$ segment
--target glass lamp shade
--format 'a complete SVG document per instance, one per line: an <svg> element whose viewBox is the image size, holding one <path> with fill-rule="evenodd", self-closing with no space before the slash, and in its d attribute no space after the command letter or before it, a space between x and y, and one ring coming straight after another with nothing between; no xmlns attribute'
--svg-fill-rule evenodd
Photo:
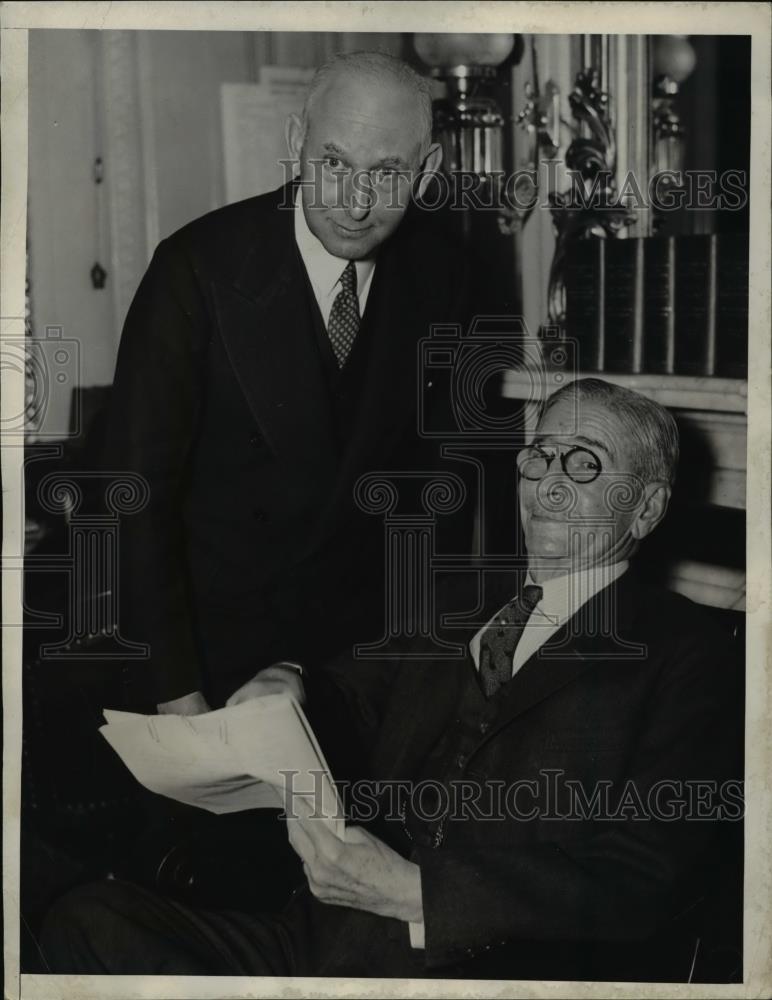
<svg viewBox="0 0 772 1000"><path fill-rule="evenodd" d="M680 35L658 36L654 45L653 58L653 69L655 77L666 77L678 84L682 83L693 72L696 62L696 52L686 36Z"/></svg>
<svg viewBox="0 0 772 1000"><path fill-rule="evenodd" d="M414 45L416 52L425 64L433 68L451 68L457 66L496 66L503 62L511 53L515 44L515 35L508 34L415 33L414 38Z"/></svg>

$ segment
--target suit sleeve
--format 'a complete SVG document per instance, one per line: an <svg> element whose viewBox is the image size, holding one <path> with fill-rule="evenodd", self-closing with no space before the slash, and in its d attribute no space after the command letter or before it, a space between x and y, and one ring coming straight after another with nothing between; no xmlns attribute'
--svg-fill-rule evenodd
<svg viewBox="0 0 772 1000"><path fill-rule="evenodd" d="M372 777L370 768L372 752L377 740L386 707L398 673L398 664L393 661L364 661L354 659L350 653L344 653L326 663L323 668L315 671L305 679L307 698L306 713L336 779L351 782Z"/></svg>
<svg viewBox="0 0 772 1000"><path fill-rule="evenodd" d="M145 480L148 501L141 511L121 518L118 560L121 630L131 640L149 644L150 688L155 701L167 701L201 688L202 682L194 641L183 533L183 486L202 403L202 365L208 339L205 305L192 268L180 250L166 242L159 246L135 296L124 325L106 426L105 463L112 474L132 473Z"/></svg>
<svg viewBox="0 0 772 1000"><path fill-rule="evenodd" d="M419 848L417 859L421 869L427 965L431 967L469 959L510 942L633 942L646 940L668 920L683 877L710 856L717 823L696 818L667 819L666 798L654 798L657 786L668 792L667 782L676 782L689 807L688 785L706 781L718 783L739 773L730 736L734 691L726 660L718 661L714 654L681 648L674 651L674 659L653 698L623 785L638 793L625 811L612 812L611 818L590 823L586 835L548 837L525 847L503 846L495 821L488 824L476 843L434 850ZM641 799L651 818L639 818L636 802Z"/></svg>

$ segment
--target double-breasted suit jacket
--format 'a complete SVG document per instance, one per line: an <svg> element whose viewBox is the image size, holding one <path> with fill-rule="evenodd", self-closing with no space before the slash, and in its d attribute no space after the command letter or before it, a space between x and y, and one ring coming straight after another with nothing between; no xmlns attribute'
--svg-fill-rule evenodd
<svg viewBox="0 0 772 1000"><path fill-rule="evenodd" d="M377 589L382 580L383 524L355 507L352 487L363 473L430 461L417 443L418 343L434 323L459 321L464 279L458 253L434 227L433 214L410 208L395 234L380 249L360 333L341 377L331 380L320 349L320 316L294 238L293 185L225 208L193 222L159 245L128 314L120 346L107 426L105 464L111 471L139 473L149 486L144 510L123 519L120 545L121 629L129 638L148 643L156 700L169 700L201 687L216 705L259 668L279 658L321 659L362 634L368 621L381 615Z"/></svg>

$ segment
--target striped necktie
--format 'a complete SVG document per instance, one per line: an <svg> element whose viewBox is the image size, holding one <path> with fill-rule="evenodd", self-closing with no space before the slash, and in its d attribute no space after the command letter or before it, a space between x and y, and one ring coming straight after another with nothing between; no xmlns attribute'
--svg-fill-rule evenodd
<svg viewBox="0 0 772 1000"><path fill-rule="evenodd" d="M513 659L516 648L532 612L543 596L543 588L537 585L526 585L518 596L507 604L503 610L496 616L496 620L485 630L480 639L480 651L479 672L483 691L486 697L490 697L512 678Z"/></svg>
<svg viewBox="0 0 772 1000"><path fill-rule="evenodd" d="M357 292L357 275L354 261L349 261L342 273L339 281L341 288L333 303L328 322L328 335L338 363L338 368L342 368L351 350L360 326L359 304Z"/></svg>

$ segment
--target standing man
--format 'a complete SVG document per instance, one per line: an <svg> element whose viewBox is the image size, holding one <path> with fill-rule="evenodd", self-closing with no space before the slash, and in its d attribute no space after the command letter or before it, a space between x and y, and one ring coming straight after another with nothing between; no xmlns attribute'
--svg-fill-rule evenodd
<svg viewBox="0 0 772 1000"><path fill-rule="evenodd" d="M160 244L129 311L120 347L108 428L108 460L112 469L140 473L150 488L147 508L125 521L120 550L122 630L133 639L150 643L149 679L160 711L196 713L221 703L260 669L282 659L313 665L382 623L382 526L356 509L352 488L362 473L420 462L416 430L418 343L434 323L460 321L459 292L463 284L458 255L434 229L437 216L410 203L421 185L417 178L440 167L441 148L431 141L431 99L427 81L394 56L366 52L338 56L316 73L302 114L287 121L288 146L299 171L296 180L272 193L225 207L193 222Z"/></svg>

